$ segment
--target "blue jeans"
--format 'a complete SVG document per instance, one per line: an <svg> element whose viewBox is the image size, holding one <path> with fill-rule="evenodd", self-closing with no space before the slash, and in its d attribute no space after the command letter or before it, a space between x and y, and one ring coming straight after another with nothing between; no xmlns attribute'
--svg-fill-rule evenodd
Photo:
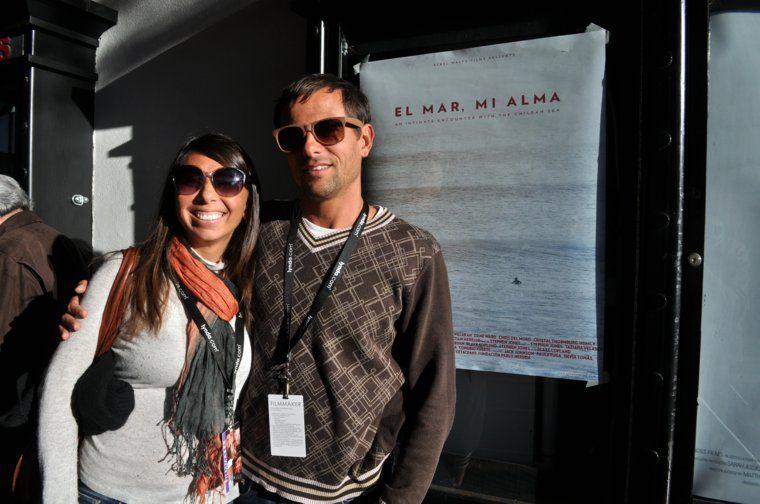
<svg viewBox="0 0 760 504"><path fill-rule="evenodd" d="M78 487L79 493L78 504L127 504L99 493L91 489L80 481Z"/></svg>

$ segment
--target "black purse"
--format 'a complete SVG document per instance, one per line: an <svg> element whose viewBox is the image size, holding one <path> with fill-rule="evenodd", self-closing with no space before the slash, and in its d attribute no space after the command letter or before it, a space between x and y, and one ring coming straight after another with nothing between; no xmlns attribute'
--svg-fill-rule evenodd
<svg viewBox="0 0 760 504"><path fill-rule="evenodd" d="M97 357L76 383L72 395L72 409L78 424L80 436L96 435L107 431L119 429L125 424L134 407L134 390L130 384L114 377L115 365L115 355L112 350L108 351Z"/></svg>

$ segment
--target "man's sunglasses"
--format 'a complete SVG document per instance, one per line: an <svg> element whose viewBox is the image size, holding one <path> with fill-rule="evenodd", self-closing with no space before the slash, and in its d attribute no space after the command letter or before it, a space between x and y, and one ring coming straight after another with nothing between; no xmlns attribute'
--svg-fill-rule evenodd
<svg viewBox="0 0 760 504"><path fill-rule="evenodd" d="M180 195L189 195L197 193L204 187L206 177L210 179L215 190L219 196L226 197L233 197L240 193L246 182L246 175L242 170L232 167L221 167L208 174L204 173L200 168L190 165L181 165L172 170L171 176L177 192Z"/></svg>
<svg viewBox="0 0 760 504"><path fill-rule="evenodd" d="M304 146L307 133L311 132L319 143L325 146L335 145L343 140L345 136L345 127L359 129L365 124L358 119L346 117L331 117L303 125L289 125L278 128L273 131L276 142L280 150L286 153L292 152L300 149Z"/></svg>

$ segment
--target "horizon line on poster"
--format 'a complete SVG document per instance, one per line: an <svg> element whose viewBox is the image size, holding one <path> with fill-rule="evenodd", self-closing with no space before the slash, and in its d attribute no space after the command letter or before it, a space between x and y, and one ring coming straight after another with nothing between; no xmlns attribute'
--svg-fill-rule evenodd
<svg viewBox="0 0 760 504"><path fill-rule="evenodd" d="M459 101L452 101L454 100L435 104L422 105L421 115L442 113L459 112L465 112ZM518 102L513 95L510 95L506 101L505 108L541 104L547 103L546 93L537 94L533 93L532 101L529 97L530 95L523 94L519 95L520 101ZM490 97L481 99L474 98L474 104L475 110L492 109L497 108L497 101L496 97ZM414 116L415 114L410 105L394 107L394 117L410 116ZM562 102L556 91L552 91L548 103Z"/></svg>

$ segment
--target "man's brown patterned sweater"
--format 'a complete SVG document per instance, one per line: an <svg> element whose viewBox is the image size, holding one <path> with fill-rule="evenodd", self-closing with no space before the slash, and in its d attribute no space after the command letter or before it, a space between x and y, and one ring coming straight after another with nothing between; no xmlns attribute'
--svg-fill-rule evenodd
<svg viewBox="0 0 760 504"><path fill-rule="evenodd" d="M271 363L283 314L283 257L292 204L271 203L262 210L262 226L258 243L253 308L253 365L242 405L244 471L249 477L271 491L298 502L334 503L362 494L377 485L384 461L399 440L400 446L393 477L384 482L379 497L386 503L421 503L431 480L444 442L452 424L455 400L455 374L450 299L447 273L439 245L430 234L386 212L368 222L359 243L335 289L304 338L292 351L290 393L304 396L306 428L306 458L270 456L267 396L281 390ZM348 230L316 239L301 222L295 248L292 333L304 317L323 278L346 239Z"/></svg>

